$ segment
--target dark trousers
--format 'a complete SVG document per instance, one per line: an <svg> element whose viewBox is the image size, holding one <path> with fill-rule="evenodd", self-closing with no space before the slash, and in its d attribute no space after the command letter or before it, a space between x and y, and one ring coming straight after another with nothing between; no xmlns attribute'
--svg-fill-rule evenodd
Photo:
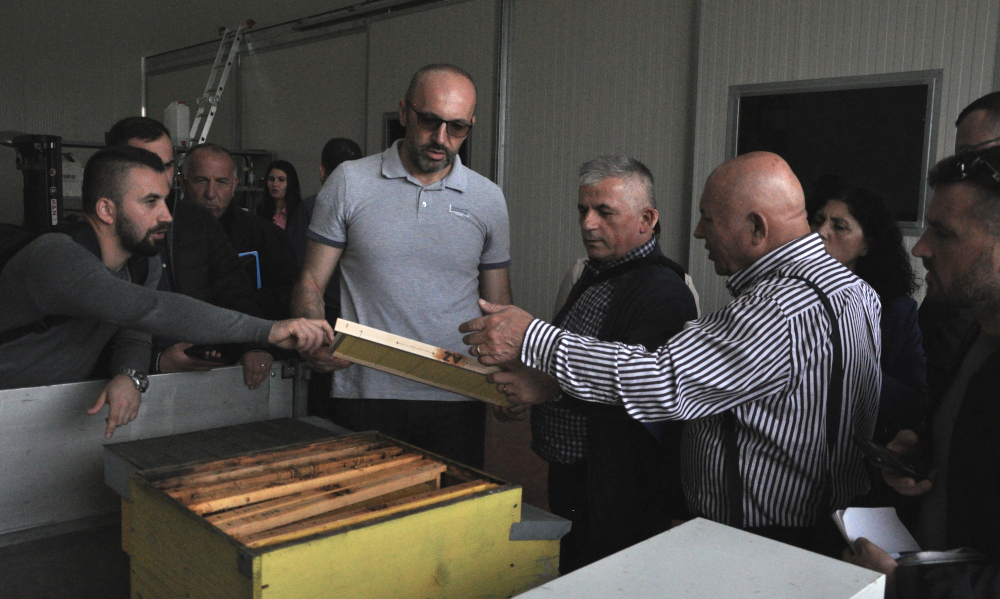
<svg viewBox="0 0 1000 599"><path fill-rule="evenodd" d="M486 407L484 403L476 401L462 401L458 402L382 399L338 399L334 407L334 422L353 431L374 430L465 465L482 469L484 460L484 447Z"/></svg>
<svg viewBox="0 0 1000 599"><path fill-rule="evenodd" d="M552 513L572 522L571 530L561 539L559 572L564 575L586 564L586 554L589 525L588 506L587 473L588 469L587 460L567 465L550 462L548 472L548 492L549 508Z"/></svg>
<svg viewBox="0 0 1000 599"><path fill-rule="evenodd" d="M658 441L642 424L630 418L591 416L587 418L589 538L586 555L587 563L596 561L667 530L673 518L684 519L687 514L679 476L679 459L674 449L679 449L680 425L666 429L663 442Z"/></svg>

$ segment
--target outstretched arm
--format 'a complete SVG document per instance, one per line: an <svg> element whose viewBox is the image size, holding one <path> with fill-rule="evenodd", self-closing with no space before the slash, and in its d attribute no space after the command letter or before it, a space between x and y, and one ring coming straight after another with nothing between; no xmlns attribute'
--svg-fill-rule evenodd
<svg viewBox="0 0 1000 599"><path fill-rule="evenodd" d="M300 279L293 290L292 299L292 315L316 319L325 319L324 293L343 253L343 249L326 245L309 239L306 245L305 261ZM323 373L348 367L352 363L333 356L327 347L321 347L310 352L300 353L305 362L313 369Z"/></svg>

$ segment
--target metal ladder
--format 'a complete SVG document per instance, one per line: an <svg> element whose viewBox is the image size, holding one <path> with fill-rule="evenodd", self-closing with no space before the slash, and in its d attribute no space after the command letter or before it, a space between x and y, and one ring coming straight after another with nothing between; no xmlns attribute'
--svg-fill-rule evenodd
<svg viewBox="0 0 1000 599"><path fill-rule="evenodd" d="M236 59L243 36L245 30L254 26L254 21L248 20L245 25L241 25L233 32L227 28L220 27L219 32L222 38L213 67L210 73L203 95L196 101L199 107L192 124L189 136L190 140L197 140L196 144L205 143L216 113L232 66ZM199 134L199 128L205 116L203 128ZM230 45L228 55L225 51L227 44Z"/></svg>

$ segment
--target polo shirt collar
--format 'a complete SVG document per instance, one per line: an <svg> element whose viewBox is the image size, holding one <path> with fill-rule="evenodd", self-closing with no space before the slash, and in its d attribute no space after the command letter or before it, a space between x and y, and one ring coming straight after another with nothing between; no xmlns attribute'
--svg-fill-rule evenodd
<svg viewBox="0 0 1000 599"><path fill-rule="evenodd" d="M773 250L752 264L732 275L726 285L732 295L737 297L759 282L769 277L780 268L792 262L821 256L826 252L825 247L818 234L813 233L795 239Z"/></svg>
<svg viewBox="0 0 1000 599"><path fill-rule="evenodd" d="M424 187L419 181L408 173L399 156L399 147L403 140L401 139L393 143L382 155L382 175L387 178L405 178L413 184ZM451 171L444 179L426 187L431 188L445 187L462 192L466 190L468 179L466 168L462 165L460 157L456 155Z"/></svg>

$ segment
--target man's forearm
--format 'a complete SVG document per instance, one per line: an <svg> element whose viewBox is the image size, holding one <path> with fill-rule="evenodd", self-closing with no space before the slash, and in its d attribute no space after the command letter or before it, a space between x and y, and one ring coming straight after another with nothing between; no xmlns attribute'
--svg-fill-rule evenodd
<svg viewBox="0 0 1000 599"><path fill-rule="evenodd" d="M325 318L325 306L323 300L323 294L316 285L304 279L299 282L293 289L291 303L291 312L293 317L302 317L321 320Z"/></svg>
<svg viewBox="0 0 1000 599"><path fill-rule="evenodd" d="M505 268L481 271L480 276L480 283L479 287L480 297L491 303L499 305L509 305L513 303L512 295L509 278L509 269Z"/></svg>

